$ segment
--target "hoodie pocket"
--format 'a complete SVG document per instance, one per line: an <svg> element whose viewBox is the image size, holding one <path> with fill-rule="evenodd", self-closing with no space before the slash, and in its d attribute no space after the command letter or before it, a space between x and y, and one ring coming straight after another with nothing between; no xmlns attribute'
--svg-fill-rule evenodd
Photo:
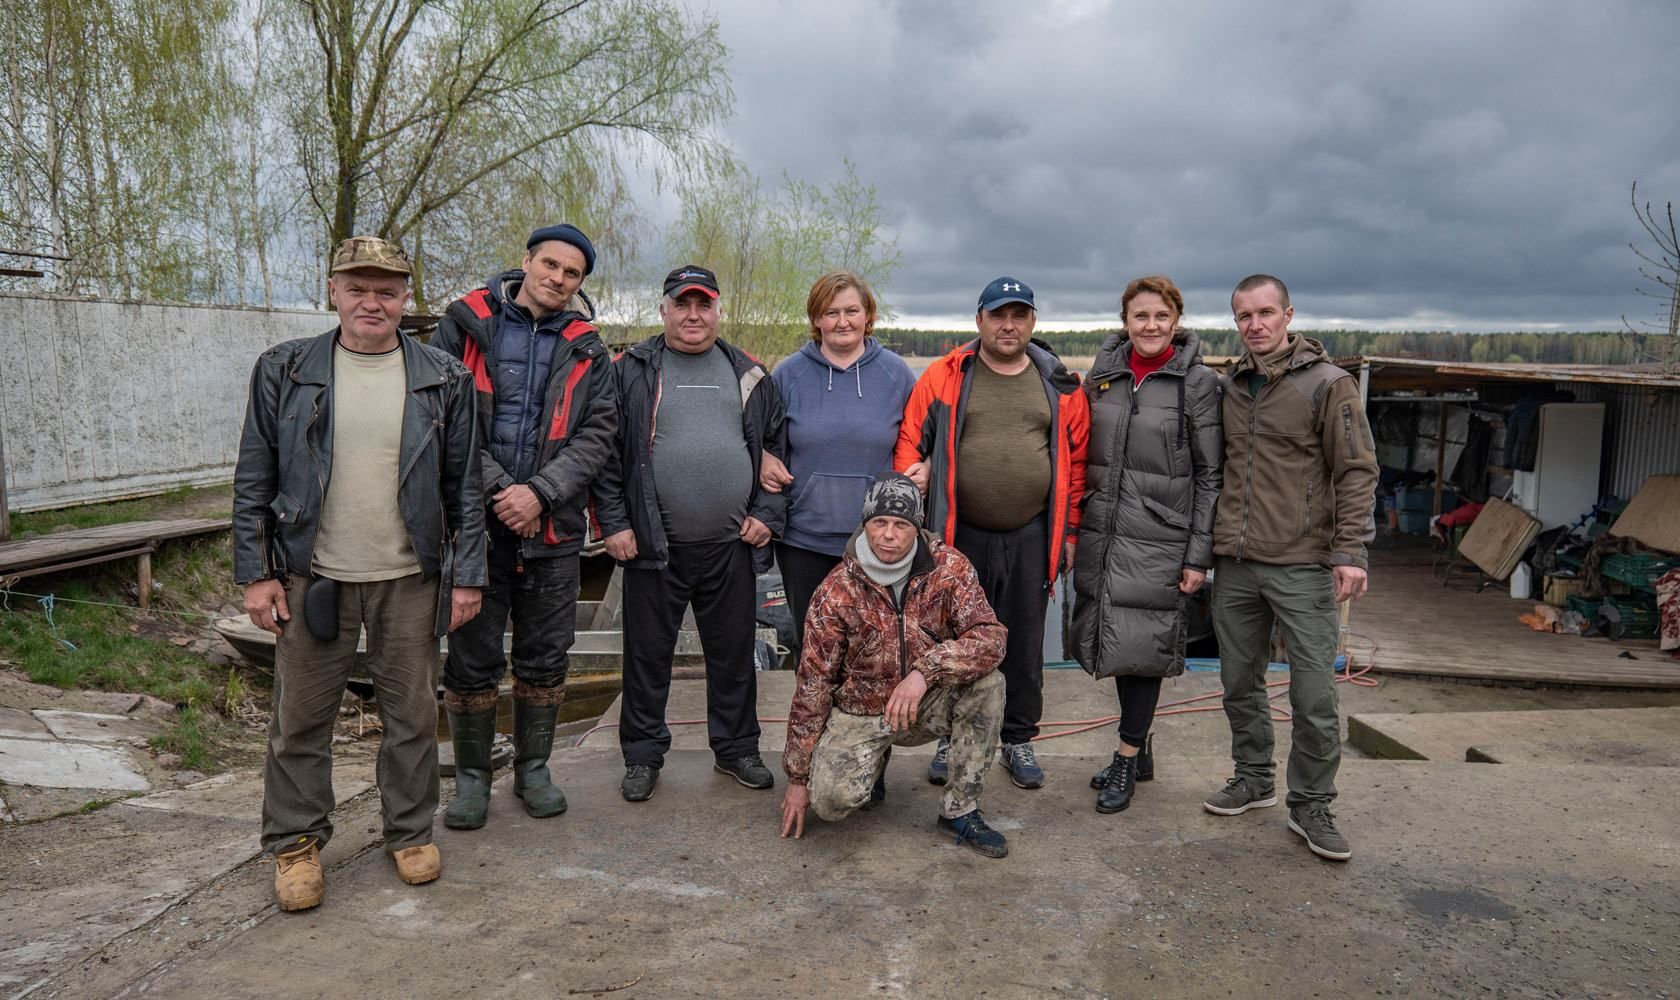
<svg viewBox="0 0 1680 1000"><path fill-rule="evenodd" d="M814 473L806 477L802 487L794 496L789 516L790 527L811 534L849 535L859 525L870 477Z"/></svg>

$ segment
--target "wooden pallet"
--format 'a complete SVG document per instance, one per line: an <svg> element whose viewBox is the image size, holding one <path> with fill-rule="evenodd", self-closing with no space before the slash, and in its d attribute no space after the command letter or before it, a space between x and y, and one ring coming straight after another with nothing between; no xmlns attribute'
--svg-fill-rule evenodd
<svg viewBox="0 0 1680 1000"><path fill-rule="evenodd" d="M132 558L137 559L138 601L140 608L148 607L151 588L151 556L162 542L225 530L231 527L230 519L166 519L134 522L59 532L43 536L0 543L0 586L10 586L20 579Z"/></svg>

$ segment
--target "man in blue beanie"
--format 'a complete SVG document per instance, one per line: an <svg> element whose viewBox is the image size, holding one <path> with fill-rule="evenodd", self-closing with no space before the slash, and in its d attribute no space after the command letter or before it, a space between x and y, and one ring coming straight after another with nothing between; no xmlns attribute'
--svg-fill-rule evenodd
<svg viewBox="0 0 1680 1000"><path fill-rule="evenodd" d="M456 764L456 795L445 813L447 827L480 828L487 820L498 685L507 669L502 636L511 616L514 685L515 793L533 818L563 813L566 801L547 768L574 635L588 486L611 454L618 425L618 396L609 353L592 322L594 309L580 287L595 265L595 250L589 238L574 226L562 223L532 232L521 268L504 272L447 307L432 344L461 359L475 376L484 496L489 515L489 578L480 615L451 636L443 680Z"/></svg>

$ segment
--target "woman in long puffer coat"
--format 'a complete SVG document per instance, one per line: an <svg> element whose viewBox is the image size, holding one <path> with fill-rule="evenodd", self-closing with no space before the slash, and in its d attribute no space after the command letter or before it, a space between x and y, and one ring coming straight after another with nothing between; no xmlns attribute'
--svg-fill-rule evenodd
<svg viewBox="0 0 1680 1000"><path fill-rule="evenodd" d="M1201 587L1213 562L1211 537L1223 457L1219 377L1200 360L1196 335L1180 328L1184 298L1168 277L1150 276L1131 281L1121 298L1121 314L1126 329L1104 343L1084 384L1092 407L1085 513L1076 548L1072 640L1075 657L1094 678L1115 677L1120 705L1119 740L1112 763L1093 778L1099 812L1116 813L1129 807L1137 781L1153 778L1150 730L1163 679L1184 672L1187 597Z"/></svg>

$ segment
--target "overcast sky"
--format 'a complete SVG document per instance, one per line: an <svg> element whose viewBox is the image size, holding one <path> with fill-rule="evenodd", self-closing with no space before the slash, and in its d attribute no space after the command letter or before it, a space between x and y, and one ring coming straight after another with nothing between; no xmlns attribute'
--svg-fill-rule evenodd
<svg viewBox="0 0 1680 1000"><path fill-rule="evenodd" d="M1251 271L1274 272L1291 286L1299 325L1483 330L1617 328L1621 313L1646 315L1628 242L1641 237L1628 202L1630 181L1654 199L1680 201L1680 4L1672 0L1465 0L1257 3L953 0L711 0L730 54L738 110L725 135L760 177L834 181L849 157L878 192L904 261L885 293L903 320L939 325L969 323L982 284L1006 272L1036 288L1042 322L1112 321L1124 282L1142 273L1167 273L1186 291L1191 321L1227 325L1229 287Z"/></svg>

